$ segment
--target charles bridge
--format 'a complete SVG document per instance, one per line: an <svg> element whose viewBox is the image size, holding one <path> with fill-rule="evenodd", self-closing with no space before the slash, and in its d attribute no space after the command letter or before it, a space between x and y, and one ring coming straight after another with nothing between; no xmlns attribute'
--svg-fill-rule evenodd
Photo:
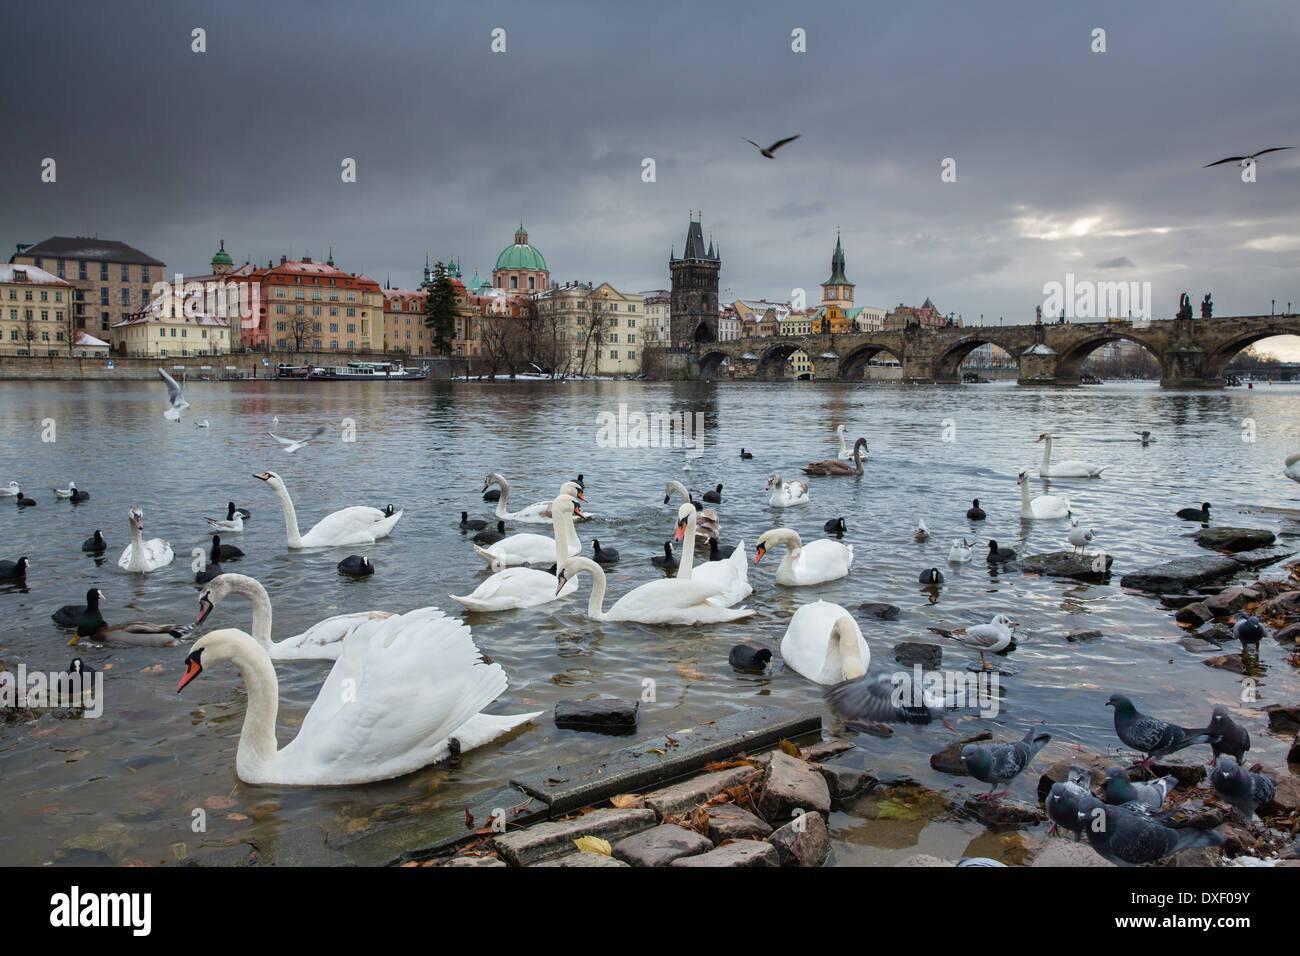
<svg viewBox="0 0 1300 956"><path fill-rule="evenodd" d="M691 358L700 377L715 377L725 358L738 378L778 378L789 356L799 348L810 356L817 379L860 380L869 361L883 354L900 362L903 381L922 383L959 383L961 362L976 348L990 342L1016 359L1020 384L1079 385L1084 362L1096 348L1124 339L1142 346L1160 362L1162 387L1223 387L1225 366L1241 350L1262 339L1280 335L1300 335L1300 315L1289 315L1167 319L1139 322L1110 320L1101 322L923 328L915 326L903 330L749 338L696 344Z"/></svg>

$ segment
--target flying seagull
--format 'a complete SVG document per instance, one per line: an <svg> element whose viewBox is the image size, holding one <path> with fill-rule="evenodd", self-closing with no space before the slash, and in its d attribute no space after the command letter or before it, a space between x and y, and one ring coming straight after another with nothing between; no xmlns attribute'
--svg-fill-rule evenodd
<svg viewBox="0 0 1300 956"><path fill-rule="evenodd" d="M190 407L189 403L185 400L182 388L166 371L160 368L159 373L166 385L170 407L164 414L165 419L175 422L180 422L181 412Z"/></svg>
<svg viewBox="0 0 1300 956"><path fill-rule="evenodd" d="M757 148L762 156L769 159L774 159L774 152L782 146L799 138L801 134L797 134L794 136L777 141L767 148L762 147L750 140L744 140Z"/></svg>
<svg viewBox="0 0 1300 956"><path fill-rule="evenodd" d="M1238 156L1228 157L1207 165L1202 168L1209 168L1209 167L1226 163L1239 162L1243 168L1252 164L1258 156L1275 151L1285 150L1295 148L1289 146L1287 147L1275 147L1262 150L1254 154L1246 156Z"/></svg>
<svg viewBox="0 0 1300 956"><path fill-rule="evenodd" d="M296 440L280 437L271 432L267 434L282 444L284 452L290 453L294 452L312 440L321 436L326 430L326 426L319 426L311 435L305 438Z"/></svg>

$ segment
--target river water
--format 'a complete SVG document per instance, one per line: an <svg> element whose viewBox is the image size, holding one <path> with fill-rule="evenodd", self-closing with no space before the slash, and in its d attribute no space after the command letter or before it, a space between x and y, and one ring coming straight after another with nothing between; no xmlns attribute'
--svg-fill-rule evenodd
<svg viewBox="0 0 1300 956"><path fill-rule="evenodd" d="M1300 506L1300 488L1281 474L1284 457L1300 448L1300 385L1181 393L1138 382L1065 390L996 385L929 387L748 383L252 383L190 383L191 412L179 426L163 421L163 388L145 383L0 383L0 485L15 478L40 505L19 510L0 498L0 558L30 557L27 589L0 583L0 657L8 669L63 670L75 653L105 674L105 711L97 720L46 712L34 721L0 720L0 863L226 862L251 845L265 862L342 862L351 841L433 808L464 806L474 793L620 745L608 737L556 729L548 713L559 700L601 694L638 698L646 677L655 680L657 701L641 705L638 739L674 732L754 704L821 710L821 688L778 664L768 676L740 676L727 665L727 649L744 638L776 649L792 611L817 597L853 608L868 599L901 606L898 621L861 620L875 670L895 671L892 648L903 639L939 640L925 628L976 623L1004 611L1020 623L997 717L961 716L955 734L938 725L854 738L859 748L840 759L879 774L903 775L958 799L987 788L930 770L930 753L987 727L1003 740L1040 724L1055 737L1011 794L1032 801L1037 772L1081 747L1115 750L1108 694L1132 693L1148 711L1199 726L1219 702L1247 721L1259 760L1282 762L1288 742L1268 736L1259 707L1300 697L1300 680L1274 641L1262 642L1258 703L1241 704L1241 676L1210 668L1177 644L1182 632L1153 600L1119 590L1120 573L1175 556L1201 553L1173 511L1210 500L1216 522L1268 528L1296 547L1300 524L1249 509ZM470 622L476 642L511 678L494 712L548 711L537 724L465 756L463 763L368 786L316 789L243 786L234 777L234 755L244 711L244 689L232 665L210 668L178 697L185 649L83 645L74 651L48 615L98 585L108 621L192 622L198 605L188 555L210 539L202 516L220 514L229 498L253 511L243 534L225 537L248 554L227 567L260 579L273 597L277 638L342 611L440 606ZM489 470L512 480L512 509L552 496L562 481L583 472L594 520L578 527L587 552L593 536L622 553L607 600L660 574L648 562L672 533L676 508L662 505L665 480L685 478L696 494L723 483L722 540L729 545L786 523L810 540L829 517L845 516L856 561L848 579L796 590L773 583L779 552L750 568L752 619L696 629L587 622L585 577L576 598L530 610L472 616L446 596L471 591L486 572L457 526L460 511L491 517L478 491ZM1052 481L1114 560L1114 584L1093 586L945 562L954 537L1037 552L1066 548L1063 522L1021 523L1016 470L1039 465L1042 430L1056 433L1054 456L1106 463L1104 479ZM1005 844L978 824L920 801L886 812L874 800L832 815L833 865L892 863L912 853L1004 855ZM344 505L393 503L407 511L392 536L371 547L288 552L276 497L251 475L270 468L285 477L304 528ZM682 450L599 448L600 413L633 410L705 414L705 453L684 476ZM811 505L781 513L767 506L766 475L836 454L834 423L870 441L863 477L813 480ZM328 661L280 664L280 742L290 739L330 667ZM118 570L115 559L128 540L127 507L145 508L145 536L169 539L178 557L170 567L143 577ZM331 433L288 456L265 434L278 414L278 433L299 436L324 423ZM352 551L370 554L379 571L362 582L339 577L334 565ZM233 597L215 610L207 625L250 627L248 603ZM93 497L79 506L56 501L49 487L73 480ZM100 527L111 543L105 561L80 553L80 542ZM918 572L936 565L948 578L935 597L917 583ZM948 642L943 667L963 669L974 654ZM982 527L964 519L975 496L990 514ZM1075 644L1065 634L1099 628L1103 639ZM356 441L339 440L343 418L356 421ZM928 543L913 540L919 518L933 531ZM1159 439L1144 448L1132 437L1147 428Z"/></svg>

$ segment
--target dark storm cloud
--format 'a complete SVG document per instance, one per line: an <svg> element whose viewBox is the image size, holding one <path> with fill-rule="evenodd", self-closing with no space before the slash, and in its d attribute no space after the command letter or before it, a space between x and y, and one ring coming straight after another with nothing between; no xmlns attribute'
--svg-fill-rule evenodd
<svg viewBox="0 0 1300 956"><path fill-rule="evenodd" d="M1095 264L1095 268L1102 269L1131 268L1135 265L1129 257L1125 256L1120 256L1101 261Z"/></svg>
<svg viewBox="0 0 1300 956"><path fill-rule="evenodd" d="M188 272L203 271L221 235L238 260L322 254L332 239L338 263L408 287L418 280L425 249L486 273L522 218L557 279L607 280L630 291L666 285L668 248L682 245L688 209L703 209L703 227L724 249L722 286L748 296L783 297L824 280L839 227L859 304L886 306L932 297L941 310L1031 320L1044 283L1123 263L1133 279L1153 281L1157 315L1174 310L1180 291L1213 292L1221 314L1261 312L1272 298L1300 301L1300 152L1273 154L1250 186L1231 167L1200 168L1225 154L1300 142L1293 102L1300 28L1290 3L1089 3L910 4L887 8L858 3L541 3L30 4L0 39L11 98L0 162L6 244L77 232L123 239ZM766 161L742 139L768 142L799 132L803 136ZM58 183L39 183L40 159L58 159ZM340 183L342 158L358 160L358 183ZM208 53L190 52L191 28L206 29ZM1093 27L1107 29L1107 53L1089 52ZM493 27L507 30L507 53L489 52ZM806 29L808 53L791 53L790 31ZM942 159L956 160L957 182L940 182ZM657 183L641 182L643 158L656 160Z"/></svg>

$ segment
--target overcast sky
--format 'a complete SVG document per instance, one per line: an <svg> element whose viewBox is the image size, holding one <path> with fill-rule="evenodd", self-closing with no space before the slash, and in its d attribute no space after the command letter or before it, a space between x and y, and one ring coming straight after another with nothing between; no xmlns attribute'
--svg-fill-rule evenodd
<svg viewBox="0 0 1300 956"><path fill-rule="evenodd" d="M1242 184L1237 165L1202 169L1207 162L1274 146L1300 146L1300 21L1294 1L1042 3L684 2L228 3L30 3L0 33L0 55L9 94L0 145L0 240L6 248L63 233L121 239L190 274L204 273L221 236L237 261L324 255L331 240L337 265L409 288L418 283L426 249L486 275L522 217L556 280L606 281L631 292L667 286L669 246L681 249L689 209L703 209L703 230L721 245L723 293L785 300L800 286L815 303L840 228L858 305L918 304L926 297L970 322L1031 321L1049 280L1150 281L1157 318L1174 313L1180 292L1213 292L1217 314L1258 314L1300 304L1300 149L1262 157L1255 184ZM802 133L769 162L742 140L769 141ZM57 183L40 183L41 159L57 159ZM340 182L342 158L356 158L357 183ZM191 53L192 28L206 29L207 53ZM807 31L807 53L791 52L793 28ZM491 53L491 30L506 30L506 53ZM1093 28L1106 29L1106 53L1091 53ZM941 161L955 159L957 182L940 182ZM656 160L657 182L642 182L643 158Z"/></svg>

